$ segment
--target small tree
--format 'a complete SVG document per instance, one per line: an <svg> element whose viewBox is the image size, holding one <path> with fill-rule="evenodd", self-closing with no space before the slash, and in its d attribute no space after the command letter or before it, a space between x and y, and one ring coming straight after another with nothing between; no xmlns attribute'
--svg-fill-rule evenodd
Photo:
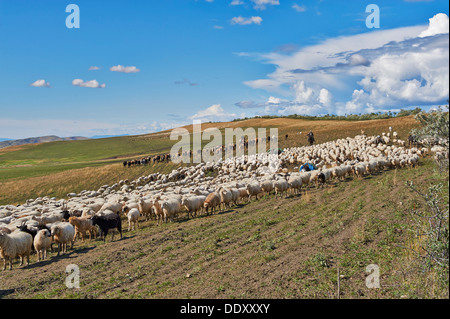
<svg viewBox="0 0 450 319"><path fill-rule="evenodd" d="M441 106L437 109L428 113L424 112L419 112L415 117L421 124L420 128L411 130L411 135L415 136L417 140L425 144L425 146L430 147L435 144L438 144L445 147L445 153L435 155L435 159L441 170L448 170L449 160L448 162L449 154L449 107L448 105L443 108ZM444 108L448 110L446 112Z"/></svg>
<svg viewBox="0 0 450 319"><path fill-rule="evenodd" d="M427 268L436 267L444 280L445 278L448 284L449 264L449 211L448 196L443 194L443 185L439 184L430 186L427 193L421 193L412 182L407 182L408 186L423 199L427 206L427 210L423 212L413 211L412 214L418 219L416 224L419 226L416 230L416 235L424 240L420 247L424 254L417 252L420 258L424 260Z"/></svg>
<svg viewBox="0 0 450 319"><path fill-rule="evenodd" d="M447 193L443 191L444 184L434 184L430 185L426 193L420 192L410 180L407 184L426 204L426 209L421 212L413 211L412 213L415 218L416 222L413 230L419 238L424 238L417 253L424 262L424 265L429 269L433 268L438 272L443 283L448 287L449 279L449 200ZM435 144L439 144L445 148L446 156L435 157L440 167L440 173L448 175L449 129L449 121L448 104L445 111L442 107L429 113L419 112L415 117L421 124L420 128L411 130L411 134L415 136L417 140L429 147Z"/></svg>

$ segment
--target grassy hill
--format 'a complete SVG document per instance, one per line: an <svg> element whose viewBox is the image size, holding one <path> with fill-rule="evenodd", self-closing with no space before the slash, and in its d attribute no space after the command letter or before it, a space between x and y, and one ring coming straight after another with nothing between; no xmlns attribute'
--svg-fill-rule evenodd
<svg viewBox="0 0 450 319"><path fill-rule="evenodd" d="M98 189L101 185L114 183L121 179L128 178L133 178L158 171L166 174L176 167L171 164L160 164L143 168L122 169L121 164L124 159L130 159L155 154L168 153L176 141L170 141L170 131L136 136L127 136L77 141L64 141L41 144L9 147L0 150L0 204L21 204L27 199L45 195L63 197L70 192L76 192L86 189ZM308 120L283 118L267 119L252 119L241 121L221 123L202 123L202 130L212 127L216 127L223 131L226 127L233 128L278 128L280 138L279 145L281 148L306 145L306 133L313 129L318 144L339 138L352 137L364 130L366 134L380 134L387 131L390 126L399 133L401 138L406 139L411 128L416 127L417 123L412 116L379 120L358 121L316 120ZM192 133L192 125L184 127ZM283 138L288 133L288 140ZM209 142L203 141L204 145Z"/></svg>
<svg viewBox="0 0 450 319"><path fill-rule="evenodd" d="M418 168L385 171L361 179L348 177L344 182L334 182L321 189L311 188L301 195L278 199L271 195L249 203L244 203L218 214L188 219L183 215L175 222L159 226L153 221L141 222L138 231L125 231L123 240L104 243L97 239L76 242L73 250L59 258L52 252L49 260L37 263L33 254L31 266L21 267L15 262L13 271L0 272L0 298L325 298L448 298L448 287L439 283L437 273L424 270L411 248L417 248L427 238L417 237L413 231L415 224L411 211L421 211L425 205L404 183L411 180L424 192L431 182L445 185L443 192L448 194L448 177L437 170L431 158L424 158ZM0 153L0 203L22 203L25 199L45 195L63 197L69 192L97 188L104 184L112 184L123 178L135 178L154 171L169 172L176 166L170 162L128 169L121 166L122 159L167 152L174 142L169 140L169 131L150 135L117 137L97 140L63 142L7 148ZM314 130L318 143L359 134L362 128L368 134L380 134L392 126L404 139L416 123L412 116L396 119L355 122L311 121L288 119L256 119L227 123L207 123L202 127L279 127L280 136L289 135L287 140L280 138L280 147L306 145L305 137L296 133ZM64 284L67 264L79 265L81 273L81 289L68 289ZM368 264L377 264L380 270L380 289L368 289L365 284Z"/></svg>
<svg viewBox="0 0 450 319"><path fill-rule="evenodd" d="M363 179L348 178L345 182L333 183L322 189L310 189L304 195L277 199L271 195L211 216L202 216L187 220L184 215L177 221L159 226L153 221L141 223L138 230L125 232L122 240L104 243L98 240L88 240L84 243L78 242L68 254L58 257L52 252L49 260L36 263L33 255L31 266L20 268L15 262L13 271L0 272L1 287L0 298L243 298L448 298L448 288L436 285L436 274L424 272L417 266L415 256L406 247L416 247L419 243L410 230L412 226L411 209L420 210L424 206L403 183L413 179L418 186L449 179L435 170L431 160L426 158L418 168L386 171ZM68 263L80 266L80 289L67 289L64 283L66 276L65 270ZM365 284L366 268L370 264L379 265L381 289L368 289ZM340 288L338 297L338 279Z"/></svg>

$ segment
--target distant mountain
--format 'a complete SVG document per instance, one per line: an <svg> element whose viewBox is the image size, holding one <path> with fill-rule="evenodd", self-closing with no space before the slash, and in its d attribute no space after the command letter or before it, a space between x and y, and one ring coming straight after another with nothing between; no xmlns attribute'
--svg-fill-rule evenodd
<svg viewBox="0 0 450 319"><path fill-rule="evenodd" d="M129 136L129 134L123 134L121 135L99 135L91 136L90 139L98 139L107 138L116 137Z"/></svg>
<svg viewBox="0 0 450 319"><path fill-rule="evenodd" d="M0 149L5 147L23 145L27 144L44 143L58 141L82 140L86 140L89 138L79 136L71 137L60 137L53 135L49 136L35 137L32 137L24 139L10 140L6 140L0 141Z"/></svg>
<svg viewBox="0 0 450 319"><path fill-rule="evenodd" d="M12 139L4 138L0 138L0 142L7 141L8 141Z"/></svg>

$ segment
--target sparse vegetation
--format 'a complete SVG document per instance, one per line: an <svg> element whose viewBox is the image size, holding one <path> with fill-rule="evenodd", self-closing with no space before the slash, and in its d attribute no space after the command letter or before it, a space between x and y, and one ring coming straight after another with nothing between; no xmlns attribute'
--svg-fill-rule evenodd
<svg viewBox="0 0 450 319"><path fill-rule="evenodd" d="M273 195L266 195L260 200L236 206L221 213L189 219L184 216L172 223L156 226L154 221L141 222L139 229L124 233L123 240L103 243L99 239L76 243L73 250L58 258L54 252L49 255L50 260L36 264L33 255L30 267L14 267L13 272L0 272L2 298L257 298L448 298L448 282L437 285L438 272L423 274L423 268L416 266L417 254L411 252L420 245L410 230L414 228L416 221L411 218L410 211L425 212L428 206L404 184L412 179L416 185L442 184L441 193L448 192L448 177L435 168L432 158L425 157L418 167L387 171L360 179L348 177L344 182L332 182L322 189L310 188L306 193L275 199ZM124 169L118 164L110 164L97 167L88 167L42 176L14 178L0 182L0 194L9 196L15 192L20 194L29 186L30 191L25 198L47 195L49 189L62 194L80 189L94 189L100 185L116 182L129 174L130 178L140 176L151 170L170 171L172 166ZM79 266L81 271L81 288L75 291L64 286L65 268L69 261ZM380 289L370 289L365 286L366 268L370 263L380 266ZM346 129L359 135L361 124L341 127L342 132L328 122L329 126L321 132L328 137L346 133ZM363 123L366 130L385 131L396 119ZM403 118L402 132L408 132L414 126L410 118ZM286 130L299 130L298 126L286 126ZM300 139L291 138L288 143L297 143ZM339 297L337 292L339 267Z"/></svg>
<svg viewBox="0 0 450 319"><path fill-rule="evenodd" d="M433 181L425 191L421 189L412 181L407 181L406 184L419 199L426 204L424 208L420 210L416 209L411 210L414 222L411 228L414 237L413 243L410 248L418 260L419 268L422 268L427 280L432 282L435 290L447 291L448 297L449 273L449 210L448 181L449 167L448 162L449 142L449 121L448 104L446 113L443 108L427 113L422 112L416 115L417 120L421 122L421 127L417 129L412 130L411 134L415 135L420 140L425 141L428 147L431 147L433 142L439 141L441 145L445 147L446 156L439 157L435 157L437 166L434 169L437 175L447 176L447 183L446 188L442 182Z"/></svg>

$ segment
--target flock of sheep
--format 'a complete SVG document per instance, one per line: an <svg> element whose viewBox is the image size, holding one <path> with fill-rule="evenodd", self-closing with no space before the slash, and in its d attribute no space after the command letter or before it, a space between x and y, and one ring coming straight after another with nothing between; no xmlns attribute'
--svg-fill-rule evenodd
<svg viewBox="0 0 450 319"><path fill-rule="evenodd" d="M406 147L405 142L387 133L380 136L370 136L360 135L312 146L287 148L280 154L267 153L228 159L212 163L201 163L195 166L181 166L169 174L154 173L140 177L133 181L123 180L113 185L105 185L94 191L85 190L79 193L68 193L68 200L45 197L27 200L25 204L0 206L0 257L4 259L4 270L8 262L11 270L14 258L21 257L21 266L26 258L28 263L32 249L37 252L37 259L46 258L46 253L54 243L58 244L58 255L67 251L67 246L72 247L79 236L83 241L86 234L95 238L99 232L104 241L109 231L118 231L122 239L122 218L126 217L129 231L137 228L139 220L155 220L157 225L165 222L172 221L183 213L187 213L188 218L200 214L210 214L250 200L254 197L258 199L265 194L275 194L275 198L289 193L298 194L304 189L321 186L332 181L344 181L349 175L358 178L380 171L418 165L420 157L432 153L441 153L445 151L439 146L428 148ZM319 169L311 171L299 171L298 167L305 163L313 163Z"/></svg>

